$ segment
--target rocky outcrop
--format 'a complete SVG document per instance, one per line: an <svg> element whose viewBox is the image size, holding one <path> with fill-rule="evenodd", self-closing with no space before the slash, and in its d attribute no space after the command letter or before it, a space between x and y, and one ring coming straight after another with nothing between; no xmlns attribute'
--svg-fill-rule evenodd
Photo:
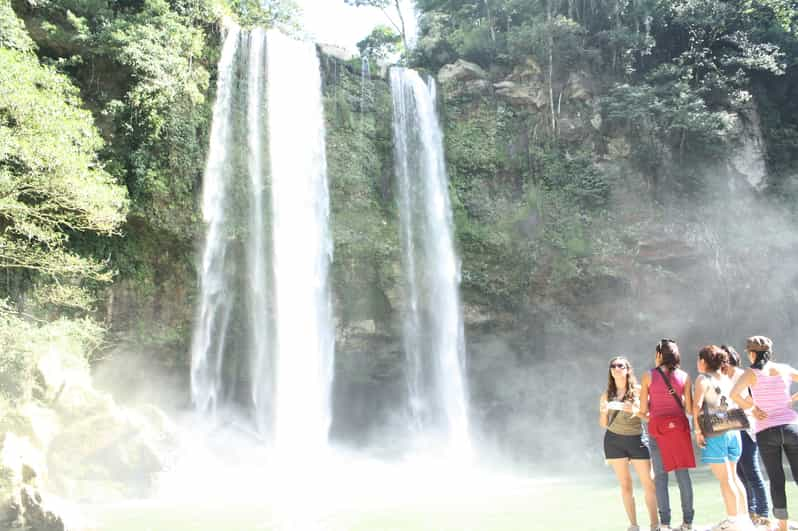
<svg viewBox="0 0 798 531"><path fill-rule="evenodd" d="M41 451L33 445L28 437L18 436L12 433L6 433L3 440L0 458L0 470L9 482L8 496L0 502L0 525L8 526L3 528L20 528L38 531L65 531L67 528L62 517L53 510L41 490L40 486L47 478L47 469L44 457Z"/></svg>
<svg viewBox="0 0 798 531"><path fill-rule="evenodd" d="M767 169L766 162L766 147L760 125L759 115L756 108L752 105L749 109L739 114L735 129L735 133L738 139L738 147L731 153L730 163L731 167L738 172L753 189L762 189L766 184Z"/></svg>
<svg viewBox="0 0 798 531"><path fill-rule="evenodd" d="M456 82L466 82L471 81L484 80L488 78L488 74L479 65L460 59L454 63L446 65L439 70L437 78L440 83L445 84Z"/></svg>
<svg viewBox="0 0 798 531"><path fill-rule="evenodd" d="M543 109L548 103L548 97L542 83L535 82L528 84L523 84L515 81L505 80L493 85L497 97L513 105L531 107L538 110Z"/></svg>
<svg viewBox="0 0 798 531"><path fill-rule="evenodd" d="M491 91L491 84L489 80L489 75L479 66L464 60L459 60L456 62L442 67L439 72L437 78L440 83L450 86L451 90L464 94L483 95L488 95Z"/></svg>

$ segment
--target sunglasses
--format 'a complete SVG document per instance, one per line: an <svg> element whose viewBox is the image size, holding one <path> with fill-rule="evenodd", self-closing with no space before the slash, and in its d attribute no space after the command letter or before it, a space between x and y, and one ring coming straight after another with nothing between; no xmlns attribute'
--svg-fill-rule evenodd
<svg viewBox="0 0 798 531"><path fill-rule="evenodd" d="M625 364L621 363L612 363L614 364L610 364L610 368L616 369L614 368L624 369L628 367Z"/></svg>

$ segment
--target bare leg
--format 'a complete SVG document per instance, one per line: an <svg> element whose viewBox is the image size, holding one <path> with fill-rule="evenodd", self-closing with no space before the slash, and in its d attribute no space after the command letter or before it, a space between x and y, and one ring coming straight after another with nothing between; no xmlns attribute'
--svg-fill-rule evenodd
<svg viewBox="0 0 798 531"><path fill-rule="evenodd" d="M726 510L726 514L730 516L736 516L739 514L740 502L740 497L744 503L745 499L744 493L741 496L734 478L736 478L736 471L732 463L725 462L723 463L710 463L709 465L712 472L719 481L722 495ZM745 508L743 514L747 512Z"/></svg>
<svg viewBox="0 0 798 531"><path fill-rule="evenodd" d="M634 459L631 462L640 480L644 493L646 506L649 514L649 521L652 528L656 527L658 524L657 504L655 492L655 486L652 476L651 463L649 459L642 460Z"/></svg>
<svg viewBox="0 0 798 531"><path fill-rule="evenodd" d="M634 501L632 480L629 468L629 459L625 458L609 459L607 461L612 467L620 484L622 499L630 524L636 526L637 524L635 502Z"/></svg>

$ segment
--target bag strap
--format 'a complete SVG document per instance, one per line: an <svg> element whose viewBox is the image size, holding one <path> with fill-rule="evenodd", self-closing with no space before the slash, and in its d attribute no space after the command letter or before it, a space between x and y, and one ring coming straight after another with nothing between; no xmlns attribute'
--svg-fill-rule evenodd
<svg viewBox="0 0 798 531"><path fill-rule="evenodd" d="M665 374L659 366L655 368L660 374L664 380L669 390L669 394L672 396L679 406L680 410L681 408L684 412L684 406L680 399L676 396L676 392L673 388L669 378Z"/></svg>
<svg viewBox="0 0 798 531"><path fill-rule="evenodd" d="M611 426L616 419L619 413L619 411L615 410L611 412L607 426L607 430Z"/></svg>

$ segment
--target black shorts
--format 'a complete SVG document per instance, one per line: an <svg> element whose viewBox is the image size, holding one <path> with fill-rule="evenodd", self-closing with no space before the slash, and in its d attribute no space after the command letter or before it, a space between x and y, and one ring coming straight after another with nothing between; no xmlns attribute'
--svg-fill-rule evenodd
<svg viewBox="0 0 798 531"><path fill-rule="evenodd" d="M650 459L649 450L643 439L643 435L620 435L606 430L604 440L604 451L606 459L617 459L621 458L636 459Z"/></svg>

